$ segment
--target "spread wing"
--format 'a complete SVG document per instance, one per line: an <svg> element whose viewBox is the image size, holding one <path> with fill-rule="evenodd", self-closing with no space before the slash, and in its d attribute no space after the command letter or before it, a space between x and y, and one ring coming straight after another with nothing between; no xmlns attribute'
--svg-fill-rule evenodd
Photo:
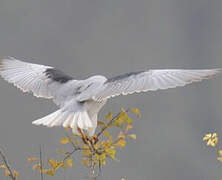
<svg viewBox="0 0 222 180"><path fill-rule="evenodd" d="M41 65L24 62L11 57L8 58L0 60L0 75L8 82L13 84L24 92L32 92L34 96L46 98L54 98L55 95L57 90L65 83L73 79L69 76L60 71L55 69L55 68L48 66Z"/></svg>
<svg viewBox="0 0 222 180"><path fill-rule="evenodd" d="M154 91L159 89L163 89L174 88L178 86L184 86L193 82L201 81L201 80L210 78L218 73L222 73L222 69L216 69L194 70L172 69L167 69L163 70L153 70L137 72L125 74L109 79L103 84L103 88L93 97L96 100L101 100L120 95L125 95L135 93L150 91Z"/></svg>

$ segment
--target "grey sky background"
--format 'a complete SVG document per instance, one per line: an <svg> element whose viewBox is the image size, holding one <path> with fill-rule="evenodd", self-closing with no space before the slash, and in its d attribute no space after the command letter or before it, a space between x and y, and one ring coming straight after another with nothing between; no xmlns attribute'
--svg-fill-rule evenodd
<svg viewBox="0 0 222 180"><path fill-rule="evenodd" d="M0 57L11 56L30 62L54 66L74 77L83 79L91 75L100 74L109 77L126 72L155 68L209 68L222 67L222 0L100 0L0 0ZM114 180L119 180L124 177L128 180L216 180L222 180L222 164L217 161L217 151L211 148L207 148L202 141L203 134L216 131L221 138L222 120L222 75L216 78L180 88L119 97L109 101L100 114L100 119L109 111L118 112L120 108L137 107L141 110L142 118L135 120L135 127L134 131L137 135L137 142L130 142L128 146L119 153L120 162L108 163L99 179ZM6 151L11 164L20 172L20 179L39 179L38 173L33 173L30 166L26 161L27 156L37 156L39 144L44 144L44 154L51 157L56 155L56 148L60 147L59 140L64 134L64 129L58 128L34 127L31 122L54 111L57 107L50 101L36 98L29 94L24 94L11 85L0 79L0 144ZM86 169L81 166L78 158L74 162L74 167L57 176L48 179L82 180L86 175ZM0 180L8 179L0 173ZM222 148L221 143L218 148Z"/></svg>

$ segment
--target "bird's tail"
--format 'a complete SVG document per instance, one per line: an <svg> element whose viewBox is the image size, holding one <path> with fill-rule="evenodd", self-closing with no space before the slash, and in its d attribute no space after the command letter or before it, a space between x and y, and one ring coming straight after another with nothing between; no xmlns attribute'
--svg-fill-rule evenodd
<svg viewBox="0 0 222 180"><path fill-rule="evenodd" d="M92 136L93 134L91 133L92 129L95 129L95 127L93 127L93 124L87 112L86 111L74 112L63 111L60 109L42 118L32 122L32 124L39 125L43 125L49 127L60 126L67 127L71 127L74 134L80 135L79 134L77 127L81 128L80 129L88 131L89 135Z"/></svg>

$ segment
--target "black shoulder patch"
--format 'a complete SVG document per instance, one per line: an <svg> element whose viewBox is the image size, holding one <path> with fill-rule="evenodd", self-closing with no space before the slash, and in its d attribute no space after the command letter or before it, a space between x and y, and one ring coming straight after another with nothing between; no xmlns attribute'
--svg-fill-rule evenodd
<svg viewBox="0 0 222 180"><path fill-rule="evenodd" d="M49 68L47 69L46 69L45 73L47 77L51 79L60 83L66 83L68 81L73 79L72 77L67 75L61 71L54 68Z"/></svg>
<svg viewBox="0 0 222 180"><path fill-rule="evenodd" d="M121 80L131 76L134 75L140 74L141 73L146 71L139 71L137 72L132 72L124 74L111 78L110 78L104 83L108 83Z"/></svg>

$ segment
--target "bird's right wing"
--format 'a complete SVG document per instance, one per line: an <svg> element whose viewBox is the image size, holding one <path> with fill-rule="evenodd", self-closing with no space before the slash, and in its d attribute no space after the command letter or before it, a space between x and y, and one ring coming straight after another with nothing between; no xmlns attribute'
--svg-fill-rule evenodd
<svg viewBox="0 0 222 180"><path fill-rule="evenodd" d="M0 60L0 75L8 82L13 84L24 92L32 92L34 96L46 98L54 98L56 94L56 91L61 87L67 82L73 79L71 77L56 69L52 67L37 64L29 63L18 60L10 57Z"/></svg>
<svg viewBox="0 0 222 180"><path fill-rule="evenodd" d="M222 73L222 69L215 69L195 70L173 69L165 69L161 70L153 70L137 72L125 74L108 79L103 85L100 91L93 96L93 99L98 101L112 97L120 95L125 95L135 93L150 91L154 91L160 89L164 89L173 88L179 86L184 86L193 82L201 81L201 80L209 78L213 76L218 73Z"/></svg>

